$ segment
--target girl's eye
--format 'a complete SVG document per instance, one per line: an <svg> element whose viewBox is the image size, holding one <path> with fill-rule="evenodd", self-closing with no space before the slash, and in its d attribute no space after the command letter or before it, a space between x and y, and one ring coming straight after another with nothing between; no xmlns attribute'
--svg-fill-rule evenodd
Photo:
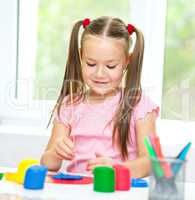
<svg viewBox="0 0 195 200"><path fill-rule="evenodd" d="M112 69L116 67L118 65L114 65L110 66L112 65L107 65L107 68Z"/></svg>
<svg viewBox="0 0 195 200"><path fill-rule="evenodd" d="M88 66L92 67L96 65L97 64L90 63L86 63Z"/></svg>

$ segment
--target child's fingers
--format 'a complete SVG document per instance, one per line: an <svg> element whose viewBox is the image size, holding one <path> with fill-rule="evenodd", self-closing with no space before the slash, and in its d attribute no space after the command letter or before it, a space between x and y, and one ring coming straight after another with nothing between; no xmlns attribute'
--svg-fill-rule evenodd
<svg viewBox="0 0 195 200"><path fill-rule="evenodd" d="M110 163L112 160L111 158L105 157L97 157L97 158L89 160L88 163L89 165L104 164Z"/></svg>
<svg viewBox="0 0 195 200"><path fill-rule="evenodd" d="M95 153L96 157L104 157L104 155L100 153L96 152Z"/></svg>
<svg viewBox="0 0 195 200"><path fill-rule="evenodd" d="M64 154L63 156L64 153L59 149L57 148L59 147L55 147L54 152L55 156L61 160L65 159Z"/></svg>
<svg viewBox="0 0 195 200"><path fill-rule="evenodd" d="M88 165L87 167L87 171L91 171L96 167L101 165Z"/></svg>
<svg viewBox="0 0 195 200"><path fill-rule="evenodd" d="M62 141L58 143L58 145L62 150L71 155L74 155L73 150L75 149L71 148L70 149L70 145L69 147L67 140L66 142Z"/></svg>
<svg viewBox="0 0 195 200"><path fill-rule="evenodd" d="M100 158L94 158L96 159L92 159L88 161L88 165L94 165L101 164L102 163L102 159Z"/></svg>
<svg viewBox="0 0 195 200"><path fill-rule="evenodd" d="M87 168L88 171L92 171L95 167L104 166L113 166L111 164L105 163L101 163L103 164L98 164L88 165Z"/></svg>
<svg viewBox="0 0 195 200"><path fill-rule="evenodd" d="M56 151L55 152L58 157L63 160L65 159L66 160L72 160L73 158L73 156L68 154L58 147L56 147Z"/></svg>
<svg viewBox="0 0 195 200"><path fill-rule="evenodd" d="M56 146L56 151L65 158L73 159L72 158L74 157L74 153L73 152L67 145L63 144L60 144Z"/></svg>
<svg viewBox="0 0 195 200"><path fill-rule="evenodd" d="M65 137L63 141L65 145L66 144L72 151L74 148L74 144L72 140L68 137Z"/></svg>
<svg viewBox="0 0 195 200"><path fill-rule="evenodd" d="M69 160L69 158L65 158L64 154L63 156L58 150L54 152L56 157L60 159L60 160L64 160L65 159Z"/></svg>

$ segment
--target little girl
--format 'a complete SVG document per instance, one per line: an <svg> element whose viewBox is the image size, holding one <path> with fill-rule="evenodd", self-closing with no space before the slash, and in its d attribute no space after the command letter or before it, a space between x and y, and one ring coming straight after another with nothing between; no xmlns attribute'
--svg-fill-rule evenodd
<svg viewBox="0 0 195 200"><path fill-rule="evenodd" d="M126 26L124 22L117 18L105 17L101 17L94 20L87 19L79 21L74 25L71 36L68 56L62 88L53 113L54 119L52 134L46 149L42 156L41 160L42 164L48 166L49 170L59 170L63 160L69 160L70 164L67 167L67 171L83 173L92 171L97 166L102 165L109 166L119 163L129 168L133 177L143 177L149 174L150 168L150 162L148 158L148 154L143 141L145 136L151 134L155 134L155 123L158 112L158 107L154 105L150 99L142 94L141 85L140 83L144 48L144 41L142 33L134 26L130 24ZM79 33L80 27L84 27L81 36Z"/></svg>

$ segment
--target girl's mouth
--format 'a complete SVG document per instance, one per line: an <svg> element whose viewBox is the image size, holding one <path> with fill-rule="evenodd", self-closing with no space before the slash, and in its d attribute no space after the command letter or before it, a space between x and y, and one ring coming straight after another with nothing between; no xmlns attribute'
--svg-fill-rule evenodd
<svg viewBox="0 0 195 200"><path fill-rule="evenodd" d="M93 81L94 83L99 84L107 84L109 82L101 81Z"/></svg>

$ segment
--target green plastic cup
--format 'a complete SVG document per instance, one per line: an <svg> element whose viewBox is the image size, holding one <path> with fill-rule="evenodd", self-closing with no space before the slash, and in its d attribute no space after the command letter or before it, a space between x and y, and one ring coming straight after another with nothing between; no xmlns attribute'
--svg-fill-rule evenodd
<svg viewBox="0 0 195 200"><path fill-rule="evenodd" d="M113 168L112 167L100 166L98 167L97 167L93 170L94 178L94 191L99 192L114 192L115 190L115 172Z"/></svg>

